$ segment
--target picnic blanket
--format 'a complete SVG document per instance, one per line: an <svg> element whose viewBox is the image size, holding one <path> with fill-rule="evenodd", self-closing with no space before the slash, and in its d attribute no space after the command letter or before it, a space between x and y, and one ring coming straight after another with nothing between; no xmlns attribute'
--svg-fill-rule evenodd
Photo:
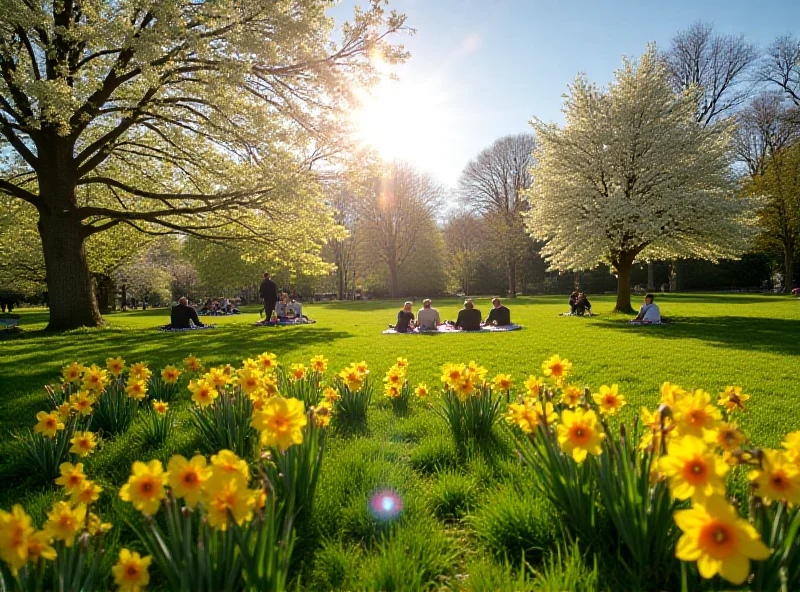
<svg viewBox="0 0 800 592"><path fill-rule="evenodd" d="M212 329L216 328L216 325L206 324L202 326L195 326L187 328L172 328L167 325L158 327L158 331L169 332L181 332L197 330Z"/></svg>
<svg viewBox="0 0 800 592"><path fill-rule="evenodd" d="M292 320L272 322L270 321L259 321L253 324L255 326L263 327L270 326L296 326L308 324L313 324L317 321L309 319L307 320Z"/></svg>
<svg viewBox="0 0 800 592"><path fill-rule="evenodd" d="M591 317L600 316L599 313L588 313L588 312L582 315L576 314L578 313L562 312L564 313L559 313L559 316L570 316L587 317Z"/></svg>
<svg viewBox="0 0 800 592"><path fill-rule="evenodd" d="M403 332L399 332L389 328L381 333L386 334L436 334L459 333L483 333L504 332L520 330L525 327L515 324L503 326L485 326L475 331L465 331L454 327L450 325L441 325L435 330L421 330L416 327L413 331Z"/></svg>

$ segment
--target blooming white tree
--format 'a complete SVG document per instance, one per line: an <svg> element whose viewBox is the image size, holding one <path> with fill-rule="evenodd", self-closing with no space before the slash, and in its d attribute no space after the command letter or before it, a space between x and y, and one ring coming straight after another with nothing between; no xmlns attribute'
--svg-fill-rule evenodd
<svg viewBox="0 0 800 592"><path fill-rule="evenodd" d="M677 96L671 88L669 72L652 44L639 60L625 59L608 89L601 89L580 75L565 98L566 124L562 127L534 119L531 123L537 135L536 163L533 170L534 184L525 194L531 205L526 217L527 228L533 237L547 241L542 253L553 269L570 270L593 268L603 261L610 264L618 278L617 311L630 311L630 272L635 259L656 260L691 257L712 260L737 257L746 247L753 231L746 222L750 204L736 196L731 170L731 123L724 121L704 126L696 121L697 93L689 91Z"/></svg>

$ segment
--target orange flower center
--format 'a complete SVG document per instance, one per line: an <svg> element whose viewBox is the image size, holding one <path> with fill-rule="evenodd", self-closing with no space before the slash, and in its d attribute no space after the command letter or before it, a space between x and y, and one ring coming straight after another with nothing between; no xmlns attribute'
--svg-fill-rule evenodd
<svg viewBox="0 0 800 592"><path fill-rule="evenodd" d="M708 474L708 468L706 464L702 459L696 457L684 464L683 475L685 480L692 485L698 485L706 482Z"/></svg>
<svg viewBox="0 0 800 592"><path fill-rule="evenodd" d="M69 481L70 485L74 486L80 484L82 480L82 476L75 474L73 474L69 476Z"/></svg>
<svg viewBox="0 0 800 592"><path fill-rule="evenodd" d="M148 477L141 481L139 485L139 491L143 496L147 497L151 496L156 493L156 483L154 479Z"/></svg>
<svg viewBox="0 0 800 592"><path fill-rule="evenodd" d="M790 488L791 484L789 480L783 471L773 473L770 477L770 484L775 490L780 491L785 491Z"/></svg>
<svg viewBox="0 0 800 592"><path fill-rule="evenodd" d="M46 419L45 425L49 428L53 428L55 427L57 423L55 419L51 417L50 417Z"/></svg>
<svg viewBox="0 0 800 592"><path fill-rule="evenodd" d="M139 571L138 567L134 564L129 563L126 568L125 573L128 579L133 580L138 580L139 575Z"/></svg>
<svg viewBox="0 0 800 592"><path fill-rule="evenodd" d="M616 406L616 398L613 394L609 394L605 396L604 401L605 405L612 407Z"/></svg>
<svg viewBox="0 0 800 592"><path fill-rule="evenodd" d="M573 443L577 445L582 445L588 442L591 436L592 430L580 424L579 424L572 427L570 431L570 438Z"/></svg>
<svg viewBox="0 0 800 592"><path fill-rule="evenodd" d="M560 376L563 372L563 366L560 364L554 364L550 367L551 373L552 375L556 376Z"/></svg>
<svg viewBox="0 0 800 592"><path fill-rule="evenodd" d="M687 414L688 421L691 425L696 426L701 426L705 424L706 415L704 411L700 410L692 410Z"/></svg>
<svg viewBox="0 0 800 592"><path fill-rule="evenodd" d="M61 527L65 529L72 529L74 522L72 516L64 514L60 516L58 522Z"/></svg>
<svg viewBox="0 0 800 592"><path fill-rule="evenodd" d="M699 547L715 559L724 559L738 553L738 537L734 529L729 524L716 520L712 520L701 528L699 539Z"/></svg>
<svg viewBox="0 0 800 592"><path fill-rule="evenodd" d="M190 471L185 473L183 479L184 484L191 486L194 485L198 482L198 474L194 471Z"/></svg>

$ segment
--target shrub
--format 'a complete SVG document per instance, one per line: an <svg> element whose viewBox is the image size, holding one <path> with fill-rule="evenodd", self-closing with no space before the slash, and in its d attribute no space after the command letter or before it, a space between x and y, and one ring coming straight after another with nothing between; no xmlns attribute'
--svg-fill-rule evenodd
<svg viewBox="0 0 800 592"><path fill-rule="evenodd" d="M366 376L361 383L359 389L351 389L346 381L337 378L337 388L341 398L336 401L334 420L337 427L345 429L357 429L366 425L367 410L371 401L374 388L370 379Z"/></svg>
<svg viewBox="0 0 800 592"><path fill-rule="evenodd" d="M365 589L390 592L400 590L425 590L438 589L441 584L440 579L447 576L453 572L458 554L453 540L444 532L424 522L418 522L407 526L392 529L390 536L380 542L362 567L360 583Z"/></svg>
<svg viewBox="0 0 800 592"><path fill-rule="evenodd" d="M555 516L544 500L508 487L503 487L498 493L492 492L481 507L470 520L478 539L491 551L511 561L524 560L529 562L538 557L555 539Z"/></svg>
<svg viewBox="0 0 800 592"><path fill-rule="evenodd" d="M476 505L478 494L476 479L471 475L465 475L452 471L445 471L437 474L437 479L431 487L427 495L427 506L433 515L442 520L453 520L461 519Z"/></svg>

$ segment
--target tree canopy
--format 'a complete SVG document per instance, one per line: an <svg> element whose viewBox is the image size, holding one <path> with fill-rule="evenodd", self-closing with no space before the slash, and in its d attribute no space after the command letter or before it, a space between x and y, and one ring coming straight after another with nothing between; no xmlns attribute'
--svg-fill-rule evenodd
<svg viewBox="0 0 800 592"><path fill-rule="evenodd" d="M0 175L0 191L36 207L51 299L51 328L100 323L82 243L88 237L121 225L152 234L181 233L218 241L246 236L274 246L321 240L335 228L318 189L312 165L340 150L345 127L341 114L352 102L352 88L370 84L378 76L370 61L376 54L389 63L405 58L402 48L388 43L388 37L404 28L404 16L384 10L384 2L374 0L365 11L356 7L353 20L341 27L339 43L332 43L333 21L324 13L330 2L323 0L189 2L182 0L62 0L56 1L0 0L0 149L4 160Z"/></svg>
<svg viewBox="0 0 800 592"><path fill-rule="evenodd" d="M552 268L563 270L592 268L602 262L610 262L619 278L617 310L630 310L629 272L636 257L658 260L680 257L692 257L714 260L723 257L737 257L746 247L750 233L743 221L749 204L736 196L731 171L731 127L727 120L702 126L696 119L698 96L690 90L677 96L671 87L669 71L653 46L639 59L626 59L607 90L602 90L582 76L577 78L565 100L566 124L563 128L534 119L532 123L538 141L533 185L526 195L531 205L526 220L532 236L547 241L542 252Z"/></svg>

